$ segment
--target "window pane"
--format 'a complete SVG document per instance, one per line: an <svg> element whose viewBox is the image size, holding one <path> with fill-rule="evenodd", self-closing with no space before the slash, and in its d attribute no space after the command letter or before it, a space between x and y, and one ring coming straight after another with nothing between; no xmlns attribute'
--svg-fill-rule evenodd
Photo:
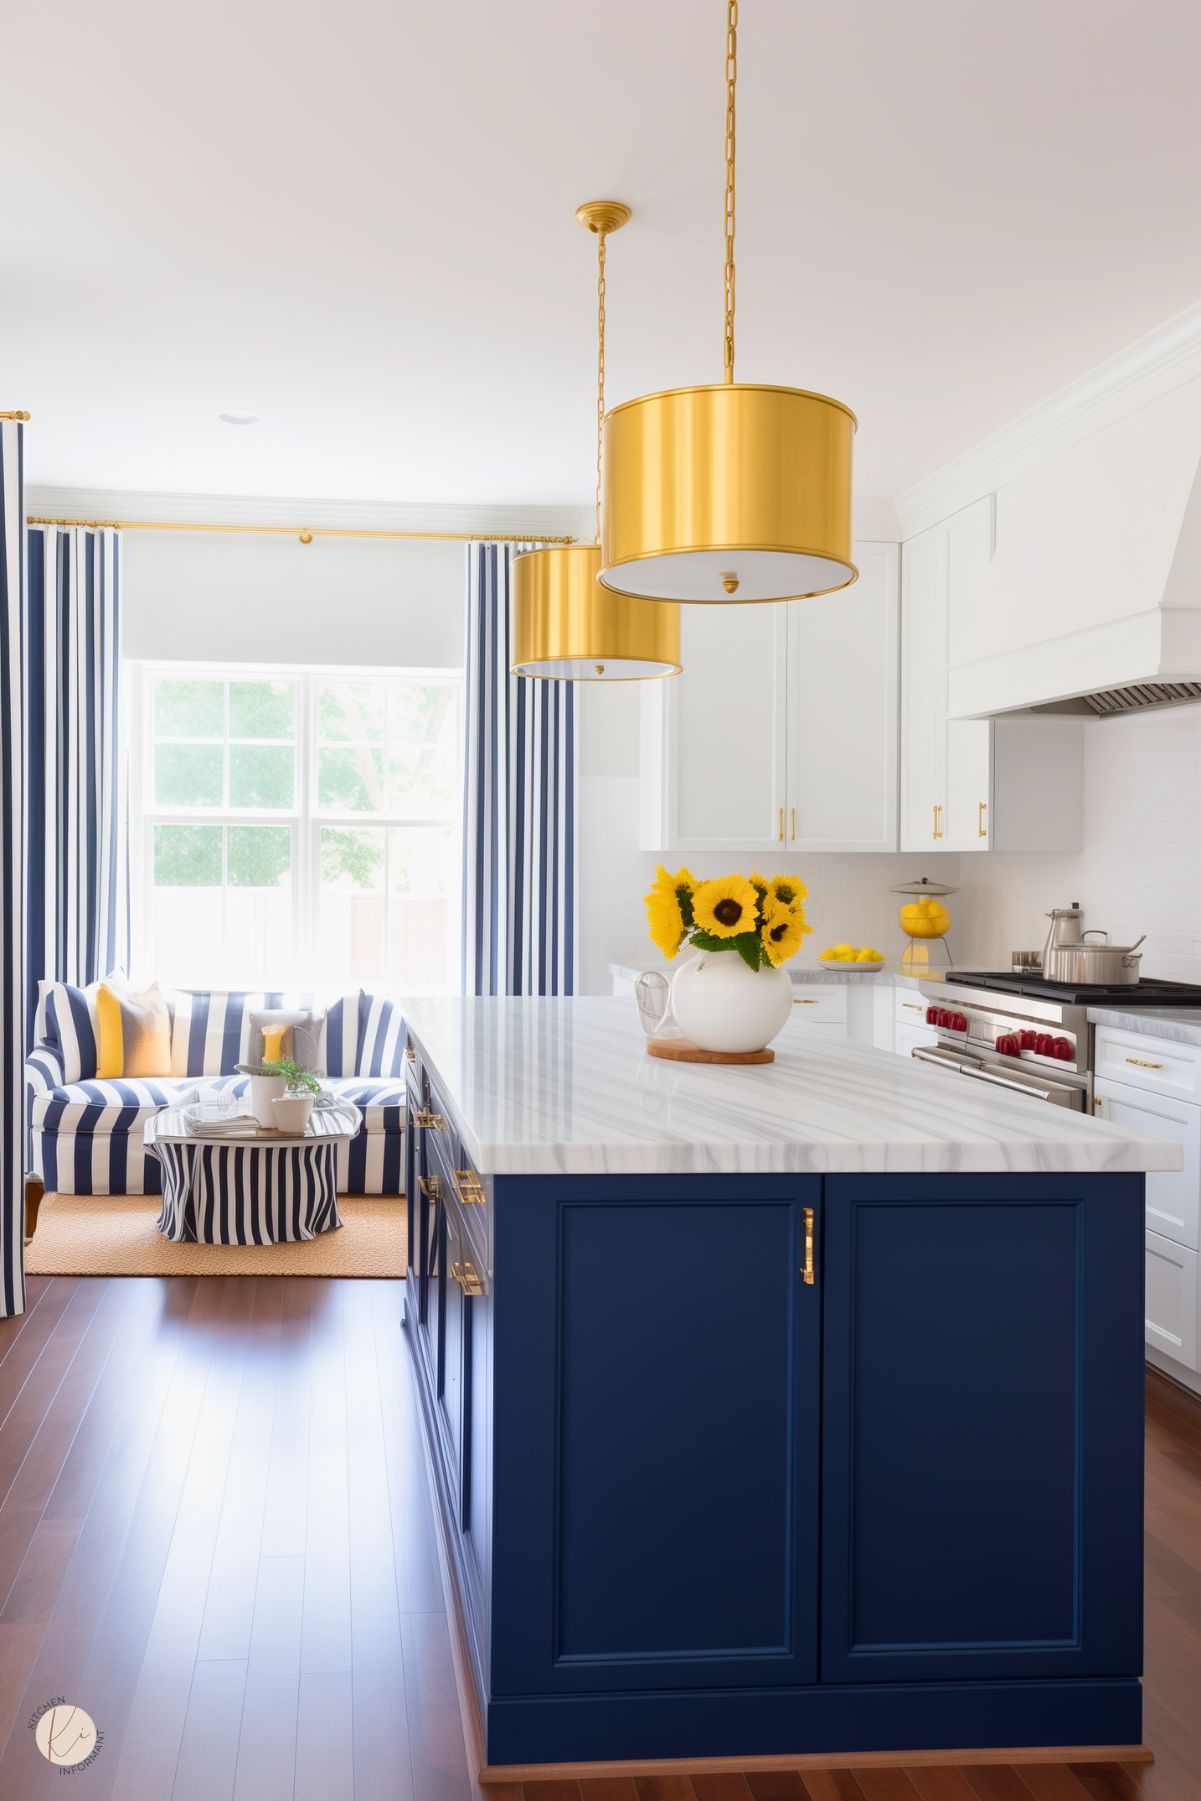
<svg viewBox="0 0 1201 1801"><path fill-rule="evenodd" d="M384 884L384 833L377 829L342 829L324 828L320 835L321 883L325 886L368 892L382 892Z"/></svg>
<svg viewBox="0 0 1201 1801"><path fill-rule="evenodd" d="M218 680L159 677L154 681L154 716L156 736L198 739L221 739L224 734L224 682Z"/></svg>
<svg viewBox="0 0 1201 1801"><path fill-rule="evenodd" d="M222 882L222 828L218 826L178 824L155 826L154 831L154 880L156 887L220 887Z"/></svg>
<svg viewBox="0 0 1201 1801"><path fill-rule="evenodd" d="M229 707L229 734L232 739L250 739L293 740L295 735L294 683L282 681L236 681L230 684Z"/></svg>
<svg viewBox="0 0 1201 1801"><path fill-rule="evenodd" d="M358 681L344 681L319 685L317 699L317 729L319 742L381 742L384 734L384 686L382 682Z"/></svg>
<svg viewBox="0 0 1201 1801"><path fill-rule="evenodd" d="M230 887L287 889L291 884L292 834L288 827L237 826L228 828L227 863L227 881ZM281 924L291 925L291 904L286 902L287 913Z"/></svg>
<svg viewBox="0 0 1201 1801"><path fill-rule="evenodd" d="M388 887L386 979L391 984L412 989L442 985L447 981L451 923L450 912L457 835L448 828L392 828L388 834Z"/></svg>
<svg viewBox="0 0 1201 1801"><path fill-rule="evenodd" d="M230 765L230 806L235 807L277 809L289 809L293 804L294 751L291 747L232 744L229 749Z"/></svg>
<svg viewBox="0 0 1201 1801"><path fill-rule="evenodd" d="M440 738L448 716L454 709L455 689L445 682L393 682L388 684L388 706L389 736L393 745L429 742Z"/></svg>
<svg viewBox="0 0 1201 1801"><path fill-rule="evenodd" d="M318 750L318 803L321 808L335 811L374 812L383 811L385 804L382 751L367 747L354 749L326 748Z"/></svg>
<svg viewBox="0 0 1201 1801"><path fill-rule="evenodd" d="M459 798L458 759L453 752L432 746L429 750L411 749L391 752L389 762L390 799L393 810L413 818L444 817L455 811Z"/></svg>
<svg viewBox="0 0 1201 1801"><path fill-rule="evenodd" d="M218 807L222 805L223 751L221 745L159 744L154 751L155 799L158 806Z"/></svg>

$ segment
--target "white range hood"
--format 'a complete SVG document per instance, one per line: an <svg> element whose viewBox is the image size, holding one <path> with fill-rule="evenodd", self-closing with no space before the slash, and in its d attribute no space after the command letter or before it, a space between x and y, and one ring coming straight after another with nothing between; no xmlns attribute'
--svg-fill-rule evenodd
<svg viewBox="0 0 1201 1801"><path fill-rule="evenodd" d="M1113 713L1201 698L1201 380L1194 379L1146 401L1136 390L1129 397L1130 410L996 485L995 540L988 581L960 605L952 594L948 654L948 705L951 716L971 718L1030 708Z"/></svg>

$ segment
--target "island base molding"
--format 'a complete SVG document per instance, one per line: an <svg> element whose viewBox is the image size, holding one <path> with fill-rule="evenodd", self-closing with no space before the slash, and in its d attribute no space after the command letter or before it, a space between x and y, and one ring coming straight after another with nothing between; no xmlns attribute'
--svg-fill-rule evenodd
<svg viewBox="0 0 1201 1801"><path fill-rule="evenodd" d="M1088 1762L1128 1765L1149 1765L1156 1762L1154 1752L1146 1745L1087 1746L965 1747L959 1749L812 1753L628 1760L600 1760L582 1763L483 1765L477 1775L482 1786L559 1781L588 1781L732 1774L762 1774L823 1769L924 1768L970 1765L1077 1764Z"/></svg>
<svg viewBox="0 0 1201 1801"><path fill-rule="evenodd" d="M655 1770L760 1769L898 1763L1153 1761L1153 1754L1141 1744L1141 1684L1134 1678L1070 1682L923 1684L770 1693L761 1691L557 1699L490 1699L487 1709L488 1762L481 1771L481 1781L545 1780L586 1776L652 1774ZM507 1752L536 1743L546 1759L541 1763L506 1762ZM687 1763L670 1755L681 1744L692 1749Z"/></svg>

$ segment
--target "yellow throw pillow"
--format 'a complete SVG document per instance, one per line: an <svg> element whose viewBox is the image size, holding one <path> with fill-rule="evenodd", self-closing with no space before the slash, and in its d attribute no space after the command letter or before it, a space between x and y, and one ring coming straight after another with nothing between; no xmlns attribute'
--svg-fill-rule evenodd
<svg viewBox="0 0 1201 1801"><path fill-rule="evenodd" d="M141 994L119 991L101 982L97 994L98 1037L97 1077L101 1079L163 1076L171 1074L170 1017L166 1002L157 984Z"/></svg>

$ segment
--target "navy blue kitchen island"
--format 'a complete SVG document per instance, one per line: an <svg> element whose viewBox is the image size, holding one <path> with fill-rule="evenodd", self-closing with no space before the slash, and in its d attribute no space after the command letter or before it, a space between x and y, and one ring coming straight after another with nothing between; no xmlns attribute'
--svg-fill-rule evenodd
<svg viewBox="0 0 1201 1801"><path fill-rule="evenodd" d="M635 1017L621 1002L417 1002L409 1035L407 1169L411 1267L404 1312L473 1672L488 1767L593 1760L988 1747L1133 1746L1141 1741L1143 1168L1171 1167L1178 1151L1033 1101L977 1094L978 1085L879 1053L821 1046L790 1029L771 1071L688 1068L645 1061Z"/></svg>

